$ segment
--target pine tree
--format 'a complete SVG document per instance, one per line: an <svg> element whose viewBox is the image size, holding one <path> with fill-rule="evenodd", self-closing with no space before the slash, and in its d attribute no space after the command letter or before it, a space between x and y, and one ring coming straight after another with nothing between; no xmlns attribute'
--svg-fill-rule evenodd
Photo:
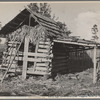
<svg viewBox="0 0 100 100"><path fill-rule="evenodd" d="M30 3L28 6L31 10L35 12L40 13L40 14L45 16L51 18L51 8L49 4L45 3L38 3L40 4L36 3Z"/></svg>
<svg viewBox="0 0 100 100"><path fill-rule="evenodd" d="M99 37L97 36L98 30L98 28L96 24L92 26L94 27L91 29L93 35L92 38L94 41L98 40Z"/></svg>

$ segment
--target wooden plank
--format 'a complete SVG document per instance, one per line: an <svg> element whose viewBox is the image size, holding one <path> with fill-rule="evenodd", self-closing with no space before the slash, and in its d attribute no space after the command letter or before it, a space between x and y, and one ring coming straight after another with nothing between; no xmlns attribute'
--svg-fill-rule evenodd
<svg viewBox="0 0 100 100"><path fill-rule="evenodd" d="M56 65L53 64L54 67L59 67L62 66L60 67L65 66L67 67L67 63L65 62L66 63L55 64Z"/></svg>
<svg viewBox="0 0 100 100"><path fill-rule="evenodd" d="M94 54L93 59L93 64L94 62L93 68L94 66L93 73L93 83L95 84L97 80L97 74L96 70L97 72L96 67L96 47L95 45L94 50L93 56Z"/></svg>
<svg viewBox="0 0 100 100"><path fill-rule="evenodd" d="M25 38L24 51L23 66L22 75L22 80L25 80L26 78L27 70L27 66L28 56L24 54L27 54L28 53L29 41L29 37L27 35Z"/></svg>
<svg viewBox="0 0 100 100"><path fill-rule="evenodd" d="M41 19L38 19L39 21L48 25L51 26L55 27L59 29L59 26L58 26L54 24L49 23Z"/></svg>
<svg viewBox="0 0 100 100"><path fill-rule="evenodd" d="M50 39L51 38L46 38L46 39L42 37L40 37L40 41L41 41L45 42L43 41L47 42L51 42Z"/></svg>
<svg viewBox="0 0 100 100"><path fill-rule="evenodd" d="M36 44L35 53L39 52L38 51L39 44L40 38L38 36L38 40ZM33 70L35 71L36 66L36 62L34 62ZM35 56L35 60L37 57L38 56Z"/></svg>
<svg viewBox="0 0 100 100"><path fill-rule="evenodd" d="M20 44L20 42L15 41L17 42L11 41L9 41L8 44L16 44ZM15 43L13 43L13 42L14 42Z"/></svg>
<svg viewBox="0 0 100 100"><path fill-rule="evenodd" d="M32 72L34 71L27 71L27 74L32 74L35 75L33 74L39 75L43 75L47 74L47 73L42 71L38 71L36 70L37 71ZM50 73L48 73L48 74L49 74Z"/></svg>
<svg viewBox="0 0 100 100"><path fill-rule="evenodd" d="M27 74L31 74L31 75L44 75L47 74L46 72L42 72L42 71L33 71L33 70L27 70ZM22 70L19 69L15 70L15 69L9 69L9 72L15 72L15 71L19 73L22 73ZM48 74L49 74L49 73Z"/></svg>
<svg viewBox="0 0 100 100"><path fill-rule="evenodd" d="M67 59L67 56L58 56L56 57L55 55L53 59Z"/></svg>
<svg viewBox="0 0 100 100"><path fill-rule="evenodd" d="M66 63L69 62L65 59L66 60L59 60L61 61L56 60L52 60L52 64L55 64L53 65L62 63Z"/></svg>
<svg viewBox="0 0 100 100"><path fill-rule="evenodd" d="M16 62L17 60L22 61L23 61L23 57L18 57L20 58L16 57L15 58ZM9 55L7 58L7 61L10 57ZM12 61L13 57L13 55L11 58Z"/></svg>
<svg viewBox="0 0 100 100"><path fill-rule="evenodd" d="M41 58L36 58L38 59L32 58L28 58L27 61L34 62L51 62L51 59ZM18 57L20 58L16 57L15 60L23 61L25 59L22 57Z"/></svg>
<svg viewBox="0 0 100 100"><path fill-rule="evenodd" d="M28 8L26 8L31 14L31 15L34 19L34 16L37 18L41 19L49 23L51 23L57 25L57 23L53 20L40 14L38 14Z"/></svg>
<svg viewBox="0 0 100 100"><path fill-rule="evenodd" d="M66 55L66 52L62 52L58 53L60 52L56 52L55 51L54 56L61 56Z"/></svg>
<svg viewBox="0 0 100 100"><path fill-rule="evenodd" d="M49 52L49 50L43 49L38 49L38 52L47 53Z"/></svg>
<svg viewBox="0 0 100 100"><path fill-rule="evenodd" d="M71 42L60 40L54 40L54 42L61 43L71 44L76 45L86 46L90 46L95 47L97 45L91 44L87 44L75 42Z"/></svg>
<svg viewBox="0 0 100 100"><path fill-rule="evenodd" d="M51 59L41 58L36 58L38 59L32 58L28 58L28 61L33 62L51 62Z"/></svg>
<svg viewBox="0 0 100 100"><path fill-rule="evenodd" d="M52 30L59 35L59 34L65 32L59 29L61 28L57 28L53 26L51 26L47 24L41 22L41 24L45 27L46 27L51 30Z"/></svg>
<svg viewBox="0 0 100 100"><path fill-rule="evenodd" d="M43 57L52 57L53 55L54 54L47 55L49 54L39 53L34 53L28 52L28 56L32 56Z"/></svg>
<svg viewBox="0 0 100 100"><path fill-rule="evenodd" d="M9 51L14 50L12 51L16 51L16 48L8 48Z"/></svg>
<svg viewBox="0 0 100 100"><path fill-rule="evenodd" d="M36 70L45 71L47 71L47 68L45 67L37 67L36 65ZM28 72L29 71L33 70L34 73L34 71L33 68L28 68Z"/></svg>
<svg viewBox="0 0 100 100"><path fill-rule="evenodd" d="M44 57L51 57L49 58L53 57L53 54L47 55L49 54L40 53L36 53L28 52L28 54L24 54L30 56L31 56ZM19 56L23 56L24 55L23 52L21 52L20 51ZM12 57L15 53L14 51L12 54ZM10 54L11 56L11 53L9 53L8 56L8 58ZM7 55L7 52L6 53ZM21 58L20 57L20 59L21 59Z"/></svg>
<svg viewBox="0 0 100 100"><path fill-rule="evenodd" d="M41 44L47 45L51 44L51 42L47 42L41 41L38 43Z"/></svg>
<svg viewBox="0 0 100 100"><path fill-rule="evenodd" d="M48 49L49 48L53 48L51 46L45 45L39 45L40 48L44 48Z"/></svg>
<svg viewBox="0 0 100 100"><path fill-rule="evenodd" d="M11 45L13 44L8 44L9 47L16 47L16 44Z"/></svg>
<svg viewBox="0 0 100 100"><path fill-rule="evenodd" d="M36 66L48 66L50 64L48 63L37 63Z"/></svg>
<svg viewBox="0 0 100 100"><path fill-rule="evenodd" d="M50 49L45 49L41 48L41 50L39 47L38 52L45 53L52 53L52 49L48 48Z"/></svg>

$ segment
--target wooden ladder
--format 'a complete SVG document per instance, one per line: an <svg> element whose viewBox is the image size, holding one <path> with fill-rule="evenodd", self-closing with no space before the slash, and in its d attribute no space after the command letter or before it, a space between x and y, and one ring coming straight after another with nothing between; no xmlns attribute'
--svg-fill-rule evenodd
<svg viewBox="0 0 100 100"><path fill-rule="evenodd" d="M6 76L10 68L11 68L11 66L14 60L15 60L15 58L17 55L21 45L22 43L23 42L26 35L26 33L25 32L20 42L18 43L18 42L16 42L17 36L13 40L12 46L9 48L10 49L9 51L8 54L3 55L5 56L5 58L4 61L2 63L0 68L1 71L5 72L3 73L2 77L0 77L1 84ZM15 53L13 54L13 50L14 50L13 45L18 45L18 47L16 49ZM7 63L7 59L6 58L7 58L7 55L10 53L10 57ZM5 64L7 65L7 68L3 68L3 66L5 66ZM14 57L12 58L12 57ZM10 52L11 52L11 53ZM5 63L6 62L6 63Z"/></svg>

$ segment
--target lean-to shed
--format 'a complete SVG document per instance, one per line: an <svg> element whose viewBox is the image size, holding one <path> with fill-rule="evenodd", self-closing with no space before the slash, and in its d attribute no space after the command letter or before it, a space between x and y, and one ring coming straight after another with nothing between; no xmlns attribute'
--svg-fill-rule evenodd
<svg viewBox="0 0 100 100"><path fill-rule="evenodd" d="M8 48L6 52L4 52L4 56L5 54L7 55L6 58L4 57L6 64L2 63L1 68L2 69L7 69L5 76L7 73L8 72L22 72L22 78L25 79L27 74L33 74L42 75L51 74L53 78L54 77L55 77L57 73L68 73L72 71L74 69L81 69L81 68L78 67L79 68L70 67L71 62L72 58L78 59L74 56L77 56L82 60L83 57L82 54L85 54L88 59L89 57L88 61L93 62L93 64L90 64L89 67L94 66L94 79L93 81L95 84L96 80L96 61L97 63L96 56L96 49L100 44L92 41L88 41L80 39L73 37L68 37L65 33L64 31L60 30L60 29L56 22L51 19L34 12L27 8L22 11L14 18L1 29L0 34L3 34L8 36ZM93 57L91 58L86 52L84 53L85 50L90 50L90 49L94 50ZM84 68L85 66L82 66L82 68L83 70Z"/></svg>

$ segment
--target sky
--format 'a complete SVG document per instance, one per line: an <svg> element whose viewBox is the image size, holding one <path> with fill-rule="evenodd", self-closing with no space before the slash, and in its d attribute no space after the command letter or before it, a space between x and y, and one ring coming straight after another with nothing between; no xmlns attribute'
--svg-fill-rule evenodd
<svg viewBox="0 0 100 100"><path fill-rule="evenodd" d="M91 29L95 23L96 24L97 24L99 32L97 33L100 38L100 2L95 2L91 3L93 2L87 2L89 3L85 2L81 3L77 2L67 2L65 3L49 3L51 7L52 11L52 15L56 14L55 15L56 17L60 17L59 18L58 20L64 22L67 26L70 31L71 29L72 34L70 35L79 36L81 36L79 37L85 39L90 40L92 38L92 34ZM13 3L0 3L0 21L1 21L3 26L7 23L13 18L30 3L26 2L22 3L15 3L11 2ZM100 39L99 40L100 42Z"/></svg>

